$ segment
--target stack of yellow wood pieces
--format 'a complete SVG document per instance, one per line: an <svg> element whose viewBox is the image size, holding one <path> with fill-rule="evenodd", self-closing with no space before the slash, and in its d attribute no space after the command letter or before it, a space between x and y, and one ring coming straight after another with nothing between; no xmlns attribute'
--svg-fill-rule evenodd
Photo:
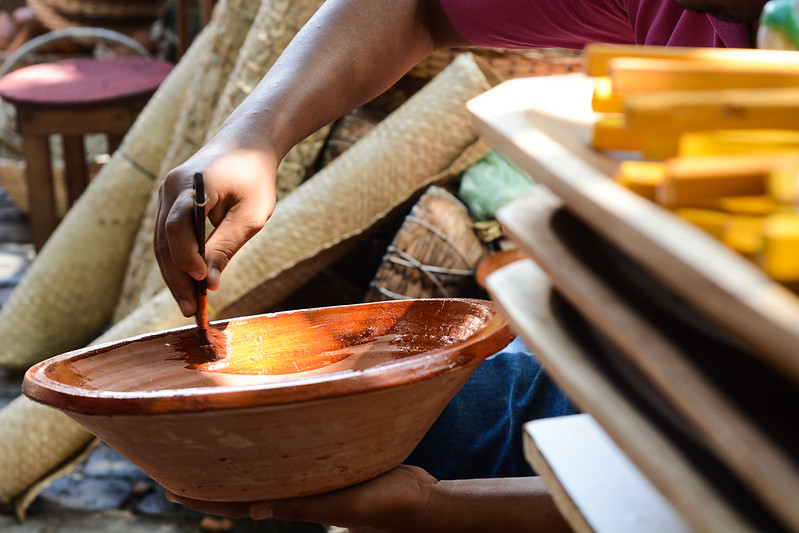
<svg viewBox="0 0 799 533"><path fill-rule="evenodd" d="M596 79L591 108L599 114L593 133L593 148L630 155L619 166L616 179L620 184L678 214L714 236L761 267L773 280L793 286L799 284L799 133L799 52L762 50L643 47L592 44L585 51L585 72Z"/></svg>

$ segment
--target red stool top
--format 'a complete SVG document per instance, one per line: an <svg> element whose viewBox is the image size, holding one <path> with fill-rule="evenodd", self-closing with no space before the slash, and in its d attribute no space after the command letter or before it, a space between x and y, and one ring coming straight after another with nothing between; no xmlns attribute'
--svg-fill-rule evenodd
<svg viewBox="0 0 799 533"><path fill-rule="evenodd" d="M108 103L151 94L157 89L175 65L166 61L148 58L134 57L119 57L108 59L75 59L34 65L14 71L0 78L0 97L11 103L31 104L56 107Z"/></svg>

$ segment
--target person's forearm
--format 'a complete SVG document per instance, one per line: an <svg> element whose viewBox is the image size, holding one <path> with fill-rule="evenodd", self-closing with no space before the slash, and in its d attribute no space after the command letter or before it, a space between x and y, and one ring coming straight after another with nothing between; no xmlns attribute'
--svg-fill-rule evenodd
<svg viewBox="0 0 799 533"><path fill-rule="evenodd" d="M559 512L540 478L535 477L440 481L434 485L427 503L414 519L413 531L420 533L461 533L495 531L544 532L567 532L571 530Z"/></svg>
<svg viewBox="0 0 799 533"><path fill-rule="evenodd" d="M240 147L267 150L279 161L293 145L318 129L375 97L388 88L420 60L436 49L460 43L460 39L446 21L436 0L328 0L298 34L254 91L226 121L223 131L226 139L234 139Z"/></svg>

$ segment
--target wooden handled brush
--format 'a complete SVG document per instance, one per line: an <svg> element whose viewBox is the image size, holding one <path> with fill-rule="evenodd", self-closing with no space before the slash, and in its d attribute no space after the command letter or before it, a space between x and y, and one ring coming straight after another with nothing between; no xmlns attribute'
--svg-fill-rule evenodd
<svg viewBox="0 0 799 533"><path fill-rule="evenodd" d="M205 342L200 346L206 355L215 359L221 359L227 356L227 339L224 332L209 325L207 297L207 279L195 280L195 285L197 300L196 323ZM205 194L203 177L202 173L195 173L193 180L194 198L193 217L195 233L198 245L198 253L205 260L205 236L206 230L205 223L206 219L205 208Z"/></svg>

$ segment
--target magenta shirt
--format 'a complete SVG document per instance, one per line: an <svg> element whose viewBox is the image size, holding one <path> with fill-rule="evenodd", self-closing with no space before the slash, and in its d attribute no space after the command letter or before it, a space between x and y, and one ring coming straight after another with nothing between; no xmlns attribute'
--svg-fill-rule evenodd
<svg viewBox="0 0 799 533"><path fill-rule="evenodd" d="M580 49L590 42L684 46L747 48L752 47L748 25L724 22L704 14L687 11L675 0L440 0L441 5L457 31L473 45L506 48L535 48L558 47Z"/></svg>

